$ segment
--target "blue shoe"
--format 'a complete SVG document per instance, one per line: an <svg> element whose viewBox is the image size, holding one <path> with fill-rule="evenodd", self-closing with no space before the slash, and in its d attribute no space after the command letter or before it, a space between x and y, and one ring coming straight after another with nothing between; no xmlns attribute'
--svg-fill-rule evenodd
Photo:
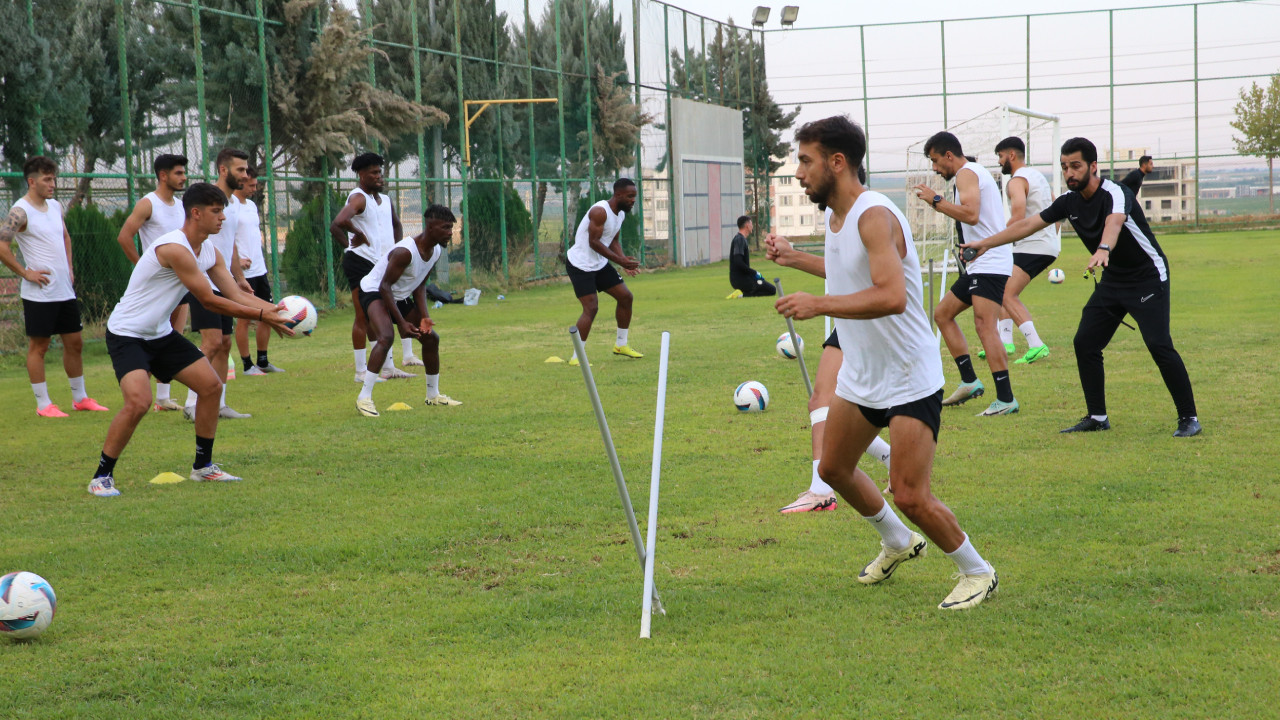
<svg viewBox="0 0 1280 720"><path fill-rule="evenodd" d="M981 380L976 380L971 383L963 383L948 397L942 403L943 406L959 405L973 398L979 397L985 393L985 388Z"/></svg>
<svg viewBox="0 0 1280 720"><path fill-rule="evenodd" d="M979 416L986 416L1009 415L1019 412L1020 407L1016 397L1012 402L1006 403L999 400L994 401L987 409L977 415Z"/></svg>

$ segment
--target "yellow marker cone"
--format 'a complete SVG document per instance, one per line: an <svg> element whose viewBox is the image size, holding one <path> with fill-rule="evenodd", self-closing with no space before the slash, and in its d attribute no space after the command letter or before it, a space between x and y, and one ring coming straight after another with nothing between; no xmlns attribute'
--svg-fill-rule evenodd
<svg viewBox="0 0 1280 720"><path fill-rule="evenodd" d="M546 363L564 363L565 361L561 358L557 356L552 356L543 361Z"/></svg>
<svg viewBox="0 0 1280 720"><path fill-rule="evenodd" d="M149 482L153 484L171 484L183 482L186 478L185 477L172 472L163 472L150 480Z"/></svg>
<svg viewBox="0 0 1280 720"><path fill-rule="evenodd" d="M413 408L411 406L403 402L396 402L385 409L391 411L401 411L410 410Z"/></svg>

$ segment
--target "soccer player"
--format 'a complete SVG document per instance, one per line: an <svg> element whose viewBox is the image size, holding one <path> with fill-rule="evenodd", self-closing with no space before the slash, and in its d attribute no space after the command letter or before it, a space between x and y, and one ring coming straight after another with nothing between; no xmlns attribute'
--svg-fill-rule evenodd
<svg viewBox="0 0 1280 720"><path fill-rule="evenodd" d="M246 170L246 180L228 199L237 205L236 212L239 218L235 241L245 279L249 284L255 296L266 302L274 304L263 251L259 212L256 203L250 198L258 192L258 173L254 167ZM235 341L246 375L265 375L269 373L281 373L285 371L269 363L268 348L271 331L269 326L259 323L255 332L256 362L248 356L248 332L251 321L236 323Z"/></svg>
<svg viewBox="0 0 1280 720"><path fill-rule="evenodd" d="M761 275L750 267L747 237L753 232L753 219L745 215L738 218L737 222L738 232L731 241L730 254L730 282L735 291L731 297L755 297L774 296L777 291L773 284L765 281Z"/></svg>
<svg viewBox="0 0 1280 720"><path fill-rule="evenodd" d="M1061 148L1061 167L1069 190L1038 215L1031 215L988 238L966 245L984 253L1030 235L1060 221L1069 220L1091 256L1086 273L1102 268L1102 277L1084 307L1074 341L1079 374L1088 414L1063 433L1110 430L1106 406L1103 352L1126 314L1132 316L1175 404L1178 418L1174 437L1191 437L1201 432L1191 383L1186 368L1170 336L1170 289L1168 261L1150 229L1141 208L1129 188L1097 176L1097 151L1092 142L1080 136L1066 141Z"/></svg>
<svg viewBox="0 0 1280 720"><path fill-rule="evenodd" d="M355 314L351 336L355 363L355 382L363 384L366 367L366 336L370 337L365 314L359 300L360 282L402 237L402 225L390 197L385 194L385 182L383 174L384 159L376 153L363 153L353 159L351 169L358 175L358 185L348 196L346 205L341 209L330 226L334 239L347 245L343 255L342 266L352 292L352 298ZM411 378L417 376L395 368L389 349L380 377L400 379Z"/></svg>
<svg viewBox="0 0 1280 720"><path fill-rule="evenodd" d="M233 321L231 316L214 311L202 304L198 296L193 293L186 298L190 307L192 329L201 334L201 349L221 378L228 378L228 366L233 334ZM224 219L219 230L209 235L208 241L216 247L224 265L244 293L253 294L252 288L245 279L235 240L240 218L238 206L227 201L224 208ZM248 154L239 149L223 148L214 159L218 174L216 187L229 199L234 191L240 189L247 180ZM230 419L248 419L252 414L237 412L226 404L226 387L224 383L221 394L219 417ZM195 422L198 393L193 389L189 389L183 412L185 419ZM210 285L214 295L220 294L220 287Z"/></svg>
<svg viewBox="0 0 1280 720"><path fill-rule="evenodd" d="M824 434L819 473L881 535L881 552L858 576L859 583L874 584L889 578L899 565L926 554L927 540L906 526L857 463L881 428L888 427L892 444L891 481L894 504L957 564L960 581L938 607L954 611L976 606L997 590L998 578L994 569L976 550L950 510L930 492L930 479L941 416L943 377L941 363L923 305L921 272L908 223L899 209L884 195L867 189L857 177L867 148L863 130L843 115L807 123L795 133L799 145L797 179L811 200L826 212L826 243L824 257L791 251L790 265L827 279L830 294L818 297L800 291L779 299L775 306L782 315L801 320L824 314L833 317L840 340L851 347L843 356ZM772 235L766 243L780 247Z"/></svg>
<svg viewBox="0 0 1280 720"><path fill-rule="evenodd" d="M1136 197L1142 185L1146 175L1154 170L1154 165L1152 157L1148 155L1144 155L1139 158L1139 167L1127 174L1119 183L1128 187Z"/></svg>
<svg viewBox="0 0 1280 720"><path fill-rule="evenodd" d="M53 335L60 335L63 345L63 366L69 380L73 398L73 409L81 411L104 411L108 410L87 395L83 373L82 351L83 345L81 316L74 288L71 238L64 224L62 205L53 198L56 187L57 165L46 156L34 156L24 163L23 174L28 187L27 193L14 204L0 227L0 261L21 279L20 288L28 346L26 365L39 416L50 418L67 417L50 398L46 382L45 359ZM26 266L17 261L10 246L15 238Z"/></svg>
<svg viewBox="0 0 1280 720"><path fill-rule="evenodd" d="M176 378L199 396L195 412L196 453L189 479L198 482L241 481L213 463L212 452L219 415L219 398L225 377L210 364L208 357L172 327L169 317L188 292L210 311L265 323L283 333L292 334L274 306L242 291L210 239L222 226L227 196L217 187L207 183L194 183L183 196L185 222L181 228L156 238L142 255L131 274L127 289L107 321L106 345L124 398L124 405L111 422L88 492L103 498L120 495L113 478L114 466L151 404L149 375L166 382ZM222 293L214 292L211 281Z"/></svg>
<svg viewBox="0 0 1280 720"><path fill-rule="evenodd" d="M1018 412L1020 407L1012 392L1005 350L999 339L997 322L1007 282L1012 271L1012 252L1007 248L968 263L934 309L934 319L961 374L961 384L942 404L956 406L985 393L985 388L973 368L965 337L955 318L972 306L975 326L997 391L997 398L980 416L1006 415ZM943 130L925 141L925 153L932 162L933 170L947 180L955 180L955 202L948 201L924 183L915 188L915 195L936 211L955 219L963 239L982 239L1006 227L1000 192L991 175L983 166L964 157L959 138Z"/></svg>
<svg viewBox="0 0 1280 720"><path fill-rule="evenodd" d="M381 366L391 347L394 330L398 326L403 337L419 339L422 346L426 377L426 405L457 406L463 404L439 392L439 337L428 314L425 287L428 273L441 256L443 248L452 240L455 217L447 207L432 204L424 213L424 232L396 243L361 280L359 300L367 319L371 338L376 341L369 358L362 389L356 401L357 410L366 417L379 417L372 395Z"/></svg>
<svg viewBox="0 0 1280 720"><path fill-rule="evenodd" d="M1038 335L1030 312L1020 299L1020 294L1031 281L1051 265L1060 253L1060 237L1055 227L1049 227L1013 244L1013 271L1006 286L998 326L1001 341L1007 353L1013 353L1013 328L1015 323L1026 339L1029 350L1013 364L1030 364L1050 354L1049 348ZM1011 177L1005 185L1010 209L1009 224L1043 211L1053 200L1051 188L1044 175L1025 164L1025 146L1021 138L1012 135L999 142L995 149L1003 174Z"/></svg>
<svg viewBox="0 0 1280 720"><path fill-rule="evenodd" d="M581 303L582 311L576 325L580 337L585 343L598 310L598 292L605 292L616 299L617 335L613 353L633 358L643 358L641 354L627 344L634 297L617 271L610 264L610 260L621 266L627 275L633 277L639 273L639 262L622 251L620 232L627 212L631 212L637 197L636 183L625 177L614 182L612 198L593 204L577 227L574 245L568 249L566 268L576 296ZM575 356L568 365L579 365Z"/></svg>
<svg viewBox="0 0 1280 720"><path fill-rule="evenodd" d="M184 212L180 200L175 194L184 188L187 178L186 169L189 161L185 156L173 154L161 154L153 162L153 170L156 176L156 189L137 202L125 222L117 238L119 245L132 264L136 265L140 258L139 249L135 246L134 237L138 238L142 253L160 236L182 227L184 220ZM159 411L181 410L183 406L172 399L170 383L157 383L154 410ZM174 331L181 333L187 322L188 308L187 304L181 304L171 313L170 322Z"/></svg>

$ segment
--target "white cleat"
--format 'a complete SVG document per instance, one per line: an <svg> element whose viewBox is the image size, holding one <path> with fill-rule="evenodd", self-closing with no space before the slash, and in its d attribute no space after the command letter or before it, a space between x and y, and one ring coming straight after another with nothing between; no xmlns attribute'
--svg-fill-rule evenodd
<svg viewBox="0 0 1280 720"><path fill-rule="evenodd" d="M252 417L252 414L238 412L228 406L222 406L219 411L219 417L225 419L247 419Z"/></svg>
<svg viewBox="0 0 1280 720"><path fill-rule="evenodd" d="M391 366L393 367L383 367L380 373L380 377L384 379L406 379L415 378L416 374L409 373L404 371L399 368Z"/></svg>
<svg viewBox="0 0 1280 720"><path fill-rule="evenodd" d="M192 481L199 482L239 482L243 479L225 472L216 464L211 464L201 469L193 469L189 477Z"/></svg>
<svg viewBox="0 0 1280 720"><path fill-rule="evenodd" d="M889 578L899 565L905 562L927 555L927 541L918 533L912 532L910 543L906 548L899 550L889 550L881 541L881 551L878 556L861 571L857 579L860 583L869 585L878 583Z"/></svg>
<svg viewBox="0 0 1280 720"><path fill-rule="evenodd" d="M957 585L938 607L947 610L961 610L975 607L997 591L999 581L996 573L993 568L991 573L975 575L954 574L953 579L960 580Z"/></svg>
<svg viewBox="0 0 1280 720"><path fill-rule="evenodd" d="M368 417L379 417L380 415L372 398L357 398L356 402L356 406L361 415Z"/></svg>
<svg viewBox="0 0 1280 720"><path fill-rule="evenodd" d="M98 497L113 497L118 496L122 493L114 486L113 476L95 477L88 485L88 491L92 494Z"/></svg>
<svg viewBox="0 0 1280 720"><path fill-rule="evenodd" d="M426 367L423 361L415 355L411 354L402 357L402 365L407 366L411 366Z"/></svg>

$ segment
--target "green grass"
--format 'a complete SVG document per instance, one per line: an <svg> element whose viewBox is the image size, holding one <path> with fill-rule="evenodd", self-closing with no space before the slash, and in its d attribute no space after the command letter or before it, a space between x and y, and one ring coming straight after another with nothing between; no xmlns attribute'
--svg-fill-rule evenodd
<svg viewBox="0 0 1280 720"><path fill-rule="evenodd" d="M1250 197L1213 199L1199 199L1201 211L1226 210L1228 215L1266 215L1271 213L1273 206L1268 197L1264 196L1258 197Z"/></svg>
<svg viewBox="0 0 1280 720"><path fill-rule="evenodd" d="M247 481L229 486L147 484L154 474L190 467L192 427L171 414L147 416L116 469L123 497L102 501L85 493L109 417L77 413L62 421L37 420L23 370L10 357L0 372L0 510L6 522L0 568L33 570L51 580L61 600L53 628L36 642L0 646L0 718L967 717L1246 718L1275 716L1275 669L1280 666L1280 508L1275 319L1280 252L1276 232L1162 237L1173 268L1173 334L1193 378L1205 434L1175 441L1173 405L1138 335L1122 328L1106 352L1112 432L1081 437L1056 434L1084 413L1070 341L1091 284L1079 278L1086 254L1070 242L1060 262L1069 280L1059 287L1038 279L1025 295L1053 357L1013 372L1021 415L979 421L972 406L946 411L933 485L1001 574L1001 594L974 612L946 615L934 607L950 589L954 566L938 551L874 588L853 581L877 548L875 534L849 509L800 517L777 514L809 481L807 411L796 367L772 351L784 324L764 300L729 300L725 265L643 275L628 282L638 297L631 344L650 355L641 362L612 357L612 302L606 299L589 345L598 383L643 527L660 330L673 332L656 579L670 615L655 618L652 641L637 640L642 581L579 371L542 360L572 354L566 330L578 313L567 285L556 284L436 312L444 342L443 390L466 403L461 408L422 408L422 378L377 386L380 407L402 399L415 409L367 421L355 414L347 313L330 314L310 340L273 340L272 359L287 375L232 381L229 398L255 418L221 425L214 457ZM88 388L110 408L121 402L101 342L88 347ZM751 378L769 386L773 405L762 415L739 415L729 401L733 386ZM820 280L784 270L787 290L820 290ZM56 354L50 361L54 400L70 403ZM799 324L814 363L821 320Z"/></svg>

